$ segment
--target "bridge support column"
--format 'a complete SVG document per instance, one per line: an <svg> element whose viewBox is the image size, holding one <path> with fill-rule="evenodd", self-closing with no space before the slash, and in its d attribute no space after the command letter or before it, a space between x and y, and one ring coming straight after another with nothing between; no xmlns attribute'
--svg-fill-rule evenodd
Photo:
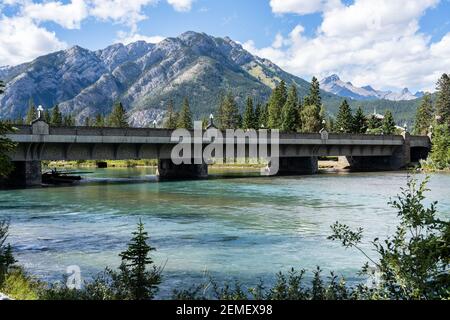
<svg viewBox="0 0 450 320"><path fill-rule="evenodd" d="M382 171L399 170L404 168L408 166L411 162L411 154L410 133L403 133L404 141L403 145L396 148L391 156L367 156L345 157L348 163L351 170L356 171ZM342 160L340 157L340 162Z"/></svg>
<svg viewBox="0 0 450 320"><path fill-rule="evenodd" d="M158 164L158 168L157 177L159 181L189 180L205 179L208 178L208 165L205 163L199 165L197 164L187 164L175 165L171 159L159 159Z"/></svg>
<svg viewBox="0 0 450 320"><path fill-rule="evenodd" d="M13 161L14 169L8 177L4 179L0 183L2 187L11 188L23 188L28 187L41 186L42 182L42 178L41 161L19 161L14 163Z"/></svg>
<svg viewBox="0 0 450 320"><path fill-rule="evenodd" d="M284 157L280 159L280 166L279 170L278 175L301 175L316 174L318 171L318 157Z"/></svg>

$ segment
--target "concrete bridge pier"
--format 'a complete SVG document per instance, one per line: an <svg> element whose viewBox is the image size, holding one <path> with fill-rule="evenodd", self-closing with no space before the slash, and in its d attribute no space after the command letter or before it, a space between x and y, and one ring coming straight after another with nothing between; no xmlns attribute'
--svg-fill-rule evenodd
<svg viewBox="0 0 450 320"><path fill-rule="evenodd" d="M41 161L16 161L11 163L14 165L14 169L9 176L9 177L0 182L2 187L13 188L21 188L28 187L41 186L42 182L42 178Z"/></svg>
<svg viewBox="0 0 450 320"><path fill-rule="evenodd" d="M383 171L399 170L407 167L411 162L411 151L410 134L406 132L403 135L404 141L403 145L396 147L396 148L391 156L362 156L340 157L340 162L347 160L350 169L356 171Z"/></svg>
<svg viewBox="0 0 450 320"><path fill-rule="evenodd" d="M159 159L158 164L158 170L156 175L159 181L187 180L193 180L204 179L208 178L208 165L204 162L201 164L187 164L175 165L171 159Z"/></svg>
<svg viewBox="0 0 450 320"><path fill-rule="evenodd" d="M279 159L280 163L278 175L303 175L316 174L319 168L318 165L318 157L284 157Z"/></svg>

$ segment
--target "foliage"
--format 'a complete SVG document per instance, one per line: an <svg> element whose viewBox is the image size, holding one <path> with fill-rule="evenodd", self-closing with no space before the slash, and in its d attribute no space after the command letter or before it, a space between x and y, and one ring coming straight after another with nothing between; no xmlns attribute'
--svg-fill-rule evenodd
<svg viewBox="0 0 450 320"><path fill-rule="evenodd" d="M296 86L292 85L289 92L286 103L284 105L282 111L282 123L281 130L284 132L296 132L299 126L298 115L298 98Z"/></svg>
<svg viewBox="0 0 450 320"><path fill-rule="evenodd" d="M434 112L433 105L431 97L431 94L427 93L423 98L420 106L417 111L416 116L414 131L415 134L420 135L427 135L433 123L434 119Z"/></svg>
<svg viewBox="0 0 450 320"><path fill-rule="evenodd" d="M386 111L384 118L382 122L382 130L383 134L388 135L394 134L396 130L396 125L392 114L390 110Z"/></svg>
<svg viewBox="0 0 450 320"><path fill-rule="evenodd" d="M368 126L368 121L361 107L358 107L358 108L353 118L353 128L352 132L358 134L364 134L367 132Z"/></svg>
<svg viewBox="0 0 450 320"><path fill-rule="evenodd" d="M244 129L258 129L258 120L256 117L255 112L253 106L253 99L250 97L248 97L247 100L243 118L242 127Z"/></svg>
<svg viewBox="0 0 450 320"><path fill-rule="evenodd" d="M36 121L37 115L37 110L35 106L34 102L31 98L29 101L29 105L28 110L26 116L26 121L25 119L26 124L31 124L35 119Z"/></svg>
<svg viewBox="0 0 450 320"><path fill-rule="evenodd" d="M352 115L352 111L347 101L348 100L344 100L341 105L339 109L339 111L337 115L335 124L337 133L338 132L345 133L351 133L353 132L354 124L354 120Z"/></svg>
<svg viewBox="0 0 450 320"><path fill-rule="evenodd" d="M2 287L6 276L10 269L17 262L14 258L12 253L12 249L10 244L5 244L8 237L9 223L6 221L0 221L0 287Z"/></svg>
<svg viewBox="0 0 450 320"><path fill-rule="evenodd" d="M429 157L426 162L423 163L423 165L426 169L437 170L445 170L450 168L450 128L446 125L438 125L434 130L432 137L432 142L433 142L431 154L430 153Z"/></svg>
<svg viewBox="0 0 450 320"><path fill-rule="evenodd" d="M268 128L273 129L280 129L282 125L282 109L286 102L287 98L287 94L286 83L282 80L277 87L273 91L268 103Z"/></svg>
<svg viewBox="0 0 450 320"><path fill-rule="evenodd" d="M7 154L12 151L13 151L16 146L11 140L5 137L5 134L9 133L14 131L14 128L9 124L0 121L0 178L8 176L8 175L13 169L10 159Z"/></svg>
<svg viewBox="0 0 450 320"><path fill-rule="evenodd" d="M363 229L352 231L348 226L337 223L332 226L333 234L330 239L339 241L347 248L355 248L364 254L376 268L379 278L375 291L370 298L395 299L437 299L450 298L450 275L449 271L450 253L450 223L437 219L436 203L432 203L427 209L423 204L428 179L420 183L413 179L409 179L407 186L397 198L389 203L397 210L400 222L394 235L384 241L375 238L372 243L375 251L379 255L379 260L372 259L360 246L362 241ZM373 276L368 264L361 270L369 276Z"/></svg>
<svg viewBox="0 0 450 320"><path fill-rule="evenodd" d="M106 123L105 124L105 119L103 115L99 113L98 113L95 118L94 123L94 127L104 127Z"/></svg>
<svg viewBox="0 0 450 320"><path fill-rule="evenodd" d="M192 129L193 125L192 116L190 108L189 101L187 98L185 98L183 104L181 111L178 117L177 124L177 128L184 129Z"/></svg>
<svg viewBox="0 0 450 320"><path fill-rule="evenodd" d="M320 107L319 107L315 105L308 105L303 107L301 112L300 113L301 120L302 126L302 130L300 130L304 133L316 133L320 131L322 127L322 123L320 115Z"/></svg>
<svg viewBox="0 0 450 320"><path fill-rule="evenodd" d="M122 104L121 102L118 102L114 104L112 111L108 118L108 125L112 127L122 128L126 128L129 127L128 120L125 109Z"/></svg>
<svg viewBox="0 0 450 320"><path fill-rule="evenodd" d="M174 109L174 104L173 100L170 100L167 106L167 112L165 117L164 128L169 129L176 129L177 127L178 114L177 113Z"/></svg>
<svg viewBox="0 0 450 320"><path fill-rule="evenodd" d="M22 268L18 267L13 267L6 275L3 283L0 287L0 291L6 294L11 298L17 300L37 300L41 298L41 294L44 289L45 291L45 284L37 280L31 276L27 274Z"/></svg>
<svg viewBox="0 0 450 320"><path fill-rule="evenodd" d="M313 76L311 83L310 91L308 96L305 97L305 101L304 104L307 105L313 105L319 107L319 109L322 104L322 100L320 92L320 84L317 78Z"/></svg>
<svg viewBox="0 0 450 320"><path fill-rule="evenodd" d="M52 110L50 124L52 126L59 127L63 125L63 117L58 105L56 105Z"/></svg>
<svg viewBox="0 0 450 320"><path fill-rule="evenodd" d="M450 76L444 73L438 81L437 86L437 90L438 94L436 104L436 114L439 118L439 124L445 124L450 127Z"/></svg>

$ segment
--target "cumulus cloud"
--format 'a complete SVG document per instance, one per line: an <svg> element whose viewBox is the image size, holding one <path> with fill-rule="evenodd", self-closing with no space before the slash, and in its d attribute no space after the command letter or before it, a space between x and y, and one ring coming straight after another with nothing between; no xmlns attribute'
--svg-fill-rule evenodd
<svg viewBox="0 0 450 320"><path fill-rule="evenodd" d="M450 69L449 55L450 51L450 33L437 43L431 43L430 37L420 32L419 20L426 10L435 6L440 0L399 0L395 1L385 0L356 0L350 5L329 1L271 0L270 4L274 13L283 13L302 14L320 11L324 17L314 37L305 37L303 26L299 25L288 34L283 36L277 35L273 44L266 48L256 48L252 41L243 44L246 49L256 54L270 59L288 71L308 79L315 75L321 78L335 72L359 86L370 84L383 89L408 87L431 90L438 76Z"/></svg>
<svg viewBox="0 0 450 320"><path fill-rule="evenodd" d="M177 11L183 12L186 11L190 11L192 6L192 2L193 4L194 0L167 0L168 3Z"/></svg>
<svg viewBox="0 0 450 320"><path fill-rule="evenodd" d="M49 31L34 24L33 21L25 17L19 17L9 18L3 16L0 20L0 34L2 35L0 38L0 65L15 65L35 58L46 53L63 49L67 47L67 44L57 39L55 33Z"/></svg>

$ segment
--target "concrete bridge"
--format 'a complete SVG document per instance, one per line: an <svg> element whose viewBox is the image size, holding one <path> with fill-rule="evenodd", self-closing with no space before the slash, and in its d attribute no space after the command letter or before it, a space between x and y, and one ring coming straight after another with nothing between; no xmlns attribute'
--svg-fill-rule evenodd
<svg viewBox="0 0 450 320"><path fill-rule="evenodd" d="M29 126L19 126L17 131L6 136L19 145L10 156L15 165L15 171L7 182L10 186L32 186L41 184L41 161L48 160L120 160L143 159L158 159L158 172L160 180L205 178L208 174L208 166L204 161L199 164L188 164L174 165L171 159L171 152L177 142L171 140L172 130L127 128L59 127L51 127L43 121L38 120ZM327 156L336 156L345 157L354 170L397 170L426 157L431 147L430 138L421 136L410 136L407 132L402 136L389 136L334 134L324 132L317 134L279 134L279 174L312 174L318 172L318 157ZM211 144L211 140L202 138L202 149ZM268 154L270 159L272 152L269 147Z"/></svg>

